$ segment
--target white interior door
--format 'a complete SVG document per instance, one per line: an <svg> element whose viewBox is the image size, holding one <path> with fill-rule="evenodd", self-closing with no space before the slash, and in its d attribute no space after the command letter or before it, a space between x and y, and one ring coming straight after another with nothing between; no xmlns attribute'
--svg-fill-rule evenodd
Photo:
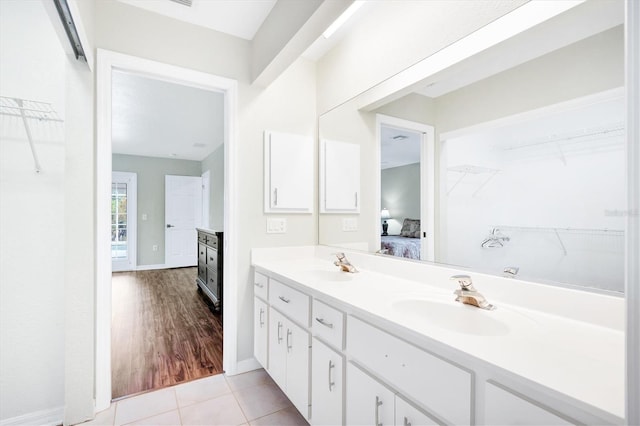
<svg viewBox="0 0 640 426"><path fill-rule="evenodd" d="M196 227L202 227L202 177L165 175L165 266L171 268L176 267L197 266L197 234Z"/></svg>
<svg viewBox="0 0 640 426"><path fill-rule="evenodd" d="M137 185L137 177L136 173L123 172L112 172L111 201L111 247L112 271L116 271L135 270L137 265L136 255Z"/></svg>

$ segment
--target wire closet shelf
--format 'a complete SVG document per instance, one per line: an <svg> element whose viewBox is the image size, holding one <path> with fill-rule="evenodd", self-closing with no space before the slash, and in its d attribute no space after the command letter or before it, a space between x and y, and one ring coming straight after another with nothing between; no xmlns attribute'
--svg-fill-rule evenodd
<svg viewBox="0 0 640 426"><path fill-rule="evenodd" d="M33 156L35 171L40 174L41 168L35 148L33 138L31 131L30 122L41 122L45 121L50 122L63 122L51 105L50 103L42 102L11 97L0 96L0 115L17 117L22 120L30 147Z"/></svg>

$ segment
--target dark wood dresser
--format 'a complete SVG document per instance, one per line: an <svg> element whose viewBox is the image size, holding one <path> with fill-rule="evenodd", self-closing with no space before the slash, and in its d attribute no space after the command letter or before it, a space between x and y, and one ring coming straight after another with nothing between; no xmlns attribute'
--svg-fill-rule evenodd
<svg viewBox="0 0 640 426"><path fill-rule="evenodd" d="M222 312L223 288L223 232L198 228L198 275L196 281L199 290L205 294L211 301L216 311Z"/></svg>

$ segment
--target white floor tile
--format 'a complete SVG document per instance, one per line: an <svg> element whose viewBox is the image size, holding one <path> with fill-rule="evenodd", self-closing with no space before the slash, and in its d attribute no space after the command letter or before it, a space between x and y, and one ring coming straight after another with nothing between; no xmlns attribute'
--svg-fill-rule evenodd
<svg viewBox="0 0 640 426"><path fill-rule="evenodd" d="M225 376L231 390L234 391L245 388L258 385L268 384L272 384L274 383L268 373L263 369L256 370L241 374L232 376Z"/></svg>
<svg viewBox="0 0 640 426"><path fill-rule="evenodd" d="M169 411L177 409L177 405L174 388L166 388L160 390L121 400L117 402L115 420L115 425L122 425L146 418Z"/></svg>
<svg viewBox="0 0 640 426"><path fill-rule="evenodd" d="M281 410L269 415L250 421L251 426L308 426L309 424L303 416L298 411L295 407L291 406L291 407Z"/></svg>
<svg viewBox="0 0 640 426"><path fill-rule="evenodd" d="M180 409L182 425L216 426L229 425L240 425L246 423L247 420L236 400L232 394L227 394L216 398L196 403Z"/></svg>
<svg viewBox="0 0 640 426"><path fill-rule="evenodd" d="M180 415L178 410L174 410L168 412L133 422L128 424L127 426L176 426L181 424Z"/></svg>
<svg viewBox="0 0 640 426"><path fill-rule="evenodd" d="M291 406L291 403L278 387L274 384L254 386L241 389L234 393L245 415L249 421L275 412Z"/></svg>
<svg viewBox="0 0 640 426"><path fill-rule="evenodd" d="M215 398L232 392L231 391L223 374L221 374L209 377L178 385L174 387L176 394L179 407L182 407L205 400Z"/></svg>

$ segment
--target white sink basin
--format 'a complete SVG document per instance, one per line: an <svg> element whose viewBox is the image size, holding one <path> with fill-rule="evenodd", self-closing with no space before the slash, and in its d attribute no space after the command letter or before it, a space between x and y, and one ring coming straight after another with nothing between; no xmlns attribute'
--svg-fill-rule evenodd
<svg viewBox="0 0 640 426"><path fill-rule="evenodd" d="M324 270L320 269L312 270L308 272L313 277L323 281L340 282L351 281L354 274L342 271L337 268L334 270Z"/></svg>
<svg viewBox="0 0 640 426"><path fill-rule="evenodd" d="M428 299L415 299L403 299L392 302L392 308L395 314L408 319L427 323L446 330L469 335L488 336L503 336L509 334L511 329L504 312L500 312L500 306L496 310L490 311L453 301L447 302Z"/></svg>

